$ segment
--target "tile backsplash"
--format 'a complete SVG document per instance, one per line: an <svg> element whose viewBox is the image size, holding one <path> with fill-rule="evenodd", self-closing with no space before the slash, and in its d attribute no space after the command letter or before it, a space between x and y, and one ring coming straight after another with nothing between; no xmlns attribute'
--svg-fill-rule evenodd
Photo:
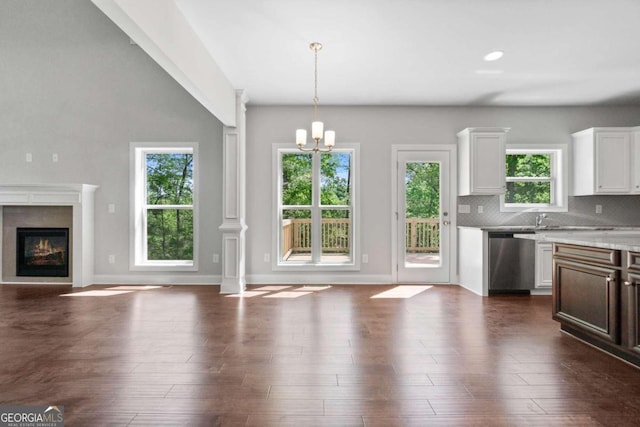
<svg viewBox="0 0 640 427"><path fill-rule="evenodd" d="M624 196L591 196L569 197L568 204L569 208L568 212L549 212L545 221L546 225L606 225L629 226L640 226L640 195L626 195ZM464 196L458 198L458 205L470 205L470 213L457 213L457 221L459 226L529 225L534 225L537 212L500 212L500 196ZM596 214L596 205L602 205L602 213ZM481 206L482 213L479 213L478 206Z"/></svg>

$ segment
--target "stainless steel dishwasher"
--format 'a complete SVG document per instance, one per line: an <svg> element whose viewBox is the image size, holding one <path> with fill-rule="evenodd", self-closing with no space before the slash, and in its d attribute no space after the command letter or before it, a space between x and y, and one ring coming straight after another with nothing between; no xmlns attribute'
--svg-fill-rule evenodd
<svg viewBox="0 0 640 427"><path fill-rule="evenodd" d="M488 236L489 246L489 295L516 293L528 294L535 286L535 240L515 238L513 232L489 232ZM517 234L530 234L526 232L517 232Z"/></svg>

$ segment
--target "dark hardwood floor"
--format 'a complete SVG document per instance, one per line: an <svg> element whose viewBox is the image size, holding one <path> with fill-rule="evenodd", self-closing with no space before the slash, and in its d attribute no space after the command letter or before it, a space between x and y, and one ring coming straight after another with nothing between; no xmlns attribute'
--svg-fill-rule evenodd
<svg viewBox="0 0 640 427"><path fill-rule="evenodd" d="M551 297L518 296L482 298L456 286L435 286L409 299L373 299L369 298L393 286L336 286L300 295L300 286L250 297L238 298L219 295L219 287L170 286L109 296L59 296L72 291L68 286L0 286L0 404L63 405L67 426L140 425L310 426L314 425L381 426L590 426L637 426L640 421L640 371L560 332L558 324L551 319ZM107 287L73 289L74 293L101 290Z"/></svg>

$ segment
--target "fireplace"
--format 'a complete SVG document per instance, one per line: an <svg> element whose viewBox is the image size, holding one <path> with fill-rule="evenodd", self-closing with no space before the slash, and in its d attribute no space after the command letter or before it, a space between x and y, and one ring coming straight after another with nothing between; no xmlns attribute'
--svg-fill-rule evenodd
<svg viewBox="0 0 640 427"><path fill-rule="evenodd" d="M16 276L61 277L69 277L69 228L16 228L17 253L16 260Z"/></svg>

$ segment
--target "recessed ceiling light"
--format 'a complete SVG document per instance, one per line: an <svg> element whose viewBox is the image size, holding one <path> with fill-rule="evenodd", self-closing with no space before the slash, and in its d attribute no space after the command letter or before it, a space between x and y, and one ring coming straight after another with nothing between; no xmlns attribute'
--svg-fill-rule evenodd
<svg viewBox="0 0 640 427"><path fill-rule="evenodd" d="M485 55L483 59L486 61L494 61L500 59L504 55L504 51L498 50L494 51L493 51Z"/></svg>

